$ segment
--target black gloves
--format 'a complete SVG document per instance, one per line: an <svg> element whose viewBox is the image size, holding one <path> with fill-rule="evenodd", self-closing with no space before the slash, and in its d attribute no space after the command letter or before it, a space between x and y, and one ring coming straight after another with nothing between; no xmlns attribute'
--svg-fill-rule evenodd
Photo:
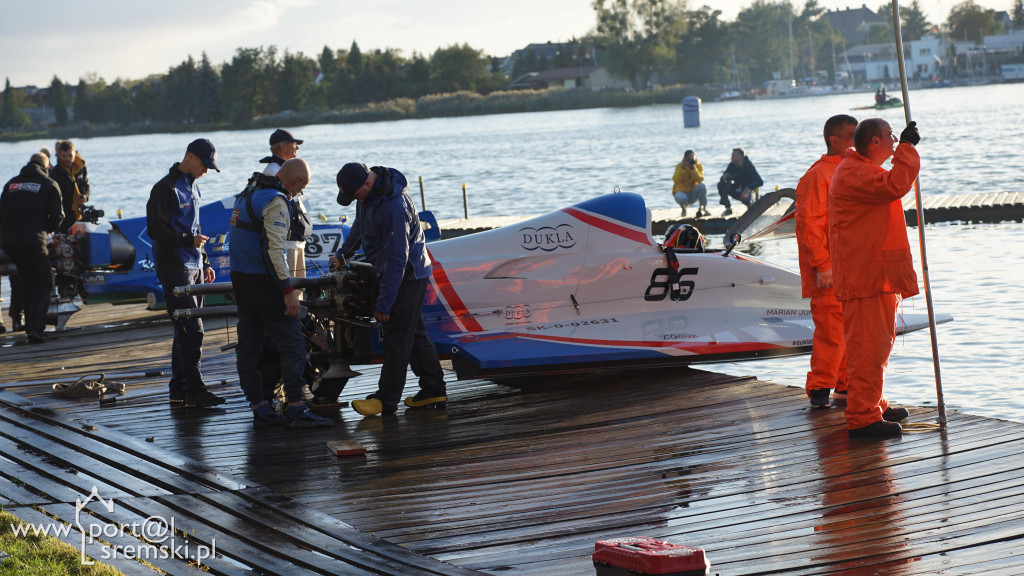
<svg viewBox="0 0 1024 576"><path fill-rule="evenodd" d="M917 128L916 121L911 121L901 133L899 141L901 143L908 143L915 146L921 141L921 137Z"/></svg>

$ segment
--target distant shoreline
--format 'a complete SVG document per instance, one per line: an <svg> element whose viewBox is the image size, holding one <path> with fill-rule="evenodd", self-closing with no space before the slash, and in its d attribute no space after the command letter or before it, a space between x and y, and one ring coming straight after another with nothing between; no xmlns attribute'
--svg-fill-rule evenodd
<svg viewBox="0 0 1024 576"><path fill-rule="evenodd" d="M331 110L288 111L256 118L242 126L226 122L203 124L150 123L97 125L78 123L31 132L14 132L0 133L0 142L15 142L37 139L106 137L130 135L255 129L273 127L293 127L321 124L337 124L529 112L537 112L612 107L631 107L658 104L680 104L685 96L696 96L708 101L717 99L721 93L718 88L677 85L642 91L568 89L554 88L537 91L504 91L483 95L468 91L426 96L417 99L403 98Z"/></svg>

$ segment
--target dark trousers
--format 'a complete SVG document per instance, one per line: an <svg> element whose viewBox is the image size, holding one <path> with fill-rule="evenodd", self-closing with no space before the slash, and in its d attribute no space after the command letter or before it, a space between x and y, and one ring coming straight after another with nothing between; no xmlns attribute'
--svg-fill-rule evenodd
<svg viewBox="0 0 1024 576"><path fill-rule="evenodd" d="M422 317L423 300L429 279L416 279L407 277L402 282L388 320L381 328L385 353L376 396L386 408L397 407L405 387L407 370L410 366L419 380L420 388L433 396L445 394L445 384L441 367L433 344L426 333Z"/></svg>
<svg viewBox="0 0 1024 576"><path fill-rule="evenodd" d="M24 312L24 290L19 274L16 273L9 276L9 282L11 299L11 303L8 312L11 318L19 322Z"/></svg>
<svg viewBox="0 0 1024 576"><path fill-rule="evenodd" d="M174 336L172 344L172 377L168 387L171 396L180 395L189 390L194 391L205 387L201 373L202 346L205 334L202 319L196 318L174 320L173 315L174 310L203 307L204 301L203 296L173 296L173 289L178 286L202 283L202 270L182 270L172 271L157 271L157 276L162 286L168 313L172 318L172 325L174 329Z"/></svg>
<svg viewBox="0 0 1024 576"><path fill-rule="evenodd" d="M48 253L45 245L38 243L30 244L7 244L3 246L4 251L17 268L21 286L19 302L24 304L25 325L28 335L41 335L45 329L47 312L53 287ZM12 289L12 315L14 314L15 296Z"/></svg>
<svg viewBox="0 0 1024 576"><path fill-rule="evenodd" d="M727 181L719 181L717 186L720 197L720 204L727 208L731 208L730 197L734 198L749 207L753 199L753 191L750 192L745 200L742 197L742 187L737 187L734 183Z"/></svg>
<svg viewBox="0 0 1024 576"><path fill-rule="evenodd" d="M306 362L305 342L299 319L285 316L284 299L276 282L268 276L232 272L231 276L238 312L236 359L236 367L239 377L239 382L247 401L252 405L260 404L264 399L264 378L259 368L265 343L269 341L277 351L287 400L292 403L302 400L303 372Z"/></svg>

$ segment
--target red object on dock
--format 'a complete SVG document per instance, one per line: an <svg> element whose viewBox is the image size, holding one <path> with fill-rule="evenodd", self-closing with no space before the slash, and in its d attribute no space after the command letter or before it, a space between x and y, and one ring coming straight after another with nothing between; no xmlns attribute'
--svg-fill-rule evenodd
<svg viewBox="0 0 1024 576"><path fill-rule="evenodd" d="M711 569L703 549L689 546L673 544L669 542L648 537L629 537L597 541L592 559L597 571L597 576L706 576Z"/></svg>

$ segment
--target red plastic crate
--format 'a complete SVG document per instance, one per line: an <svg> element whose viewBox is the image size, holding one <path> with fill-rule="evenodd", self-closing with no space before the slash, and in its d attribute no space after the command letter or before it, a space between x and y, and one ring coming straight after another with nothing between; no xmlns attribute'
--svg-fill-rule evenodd
<svg viewBox="0 0 1024 576"><path fill-rule="evenodd" d="M689 546L675 544L649 537L628 537L595 542L595 551L592 557L598 576L705 576L709 574L710 566L703 549Z"/></svg>

